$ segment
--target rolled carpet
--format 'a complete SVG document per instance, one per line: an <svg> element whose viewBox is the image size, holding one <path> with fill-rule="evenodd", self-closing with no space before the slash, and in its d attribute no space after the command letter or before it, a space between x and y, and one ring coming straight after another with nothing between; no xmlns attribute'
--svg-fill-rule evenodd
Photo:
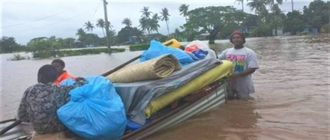
<svg viewBox="0 0 330 140"><path fill-rule="evenodd" d="M146 80L150 80L162 78L166 77L173 73L174 71L182 69L181 68L181 66L177 59L172 55L170 54L166 54L153 59L139 63L127 66L107 76L113 83L125 83L141 81Z"/></svg>

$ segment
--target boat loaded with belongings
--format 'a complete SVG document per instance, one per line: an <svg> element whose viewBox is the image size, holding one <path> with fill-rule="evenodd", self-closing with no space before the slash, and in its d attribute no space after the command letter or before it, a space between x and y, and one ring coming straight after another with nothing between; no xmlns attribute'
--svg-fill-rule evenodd
<svg viewBox="0 0 330 140"><path fill-rule="evenodd" d="M133 139L142 139L156 132L178 124L188 119L193 116L213 109L226 102L227 88L227 84L226 77L233 71L233 66L231 62L225 60L221 61L215 58L207 58L196 61L192 59L184 58L187 56L177 53L183 50L164 50L155 56L150 56L150 54L155 55L156 53L152 52L152 45L157 46L163 46L156 42L152 42L149 49L140 56L131 60L133 61L139 58L141 62L129 65L123 64L118 68L102 74L104 76L110 79L114 86L124 105L127 118L127 125L125 133L120 139L124 140ZM13 119L6 122L1 122L0 126L1 130L1 139L29 139L32 137L23 128L24 124L18 125L12 123L17 122ZM16 126L4 134L3 128L11 128L9 125Z"/></svg>

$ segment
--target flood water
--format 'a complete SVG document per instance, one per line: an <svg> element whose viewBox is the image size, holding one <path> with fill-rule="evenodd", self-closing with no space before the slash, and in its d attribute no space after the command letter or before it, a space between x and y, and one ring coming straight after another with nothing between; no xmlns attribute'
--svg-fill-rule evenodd
<svg viewBox="0 0 330 140"><path fill-rule="evenodd" d="M330 104L329 100L330 94L330 44L324 43L308 43L308 39L301 37L278 37L276 38L266 38L248 39L246 46L255 50L258 56L260 68L253 75L256 91L252 96L255 99L247 100L232 100L218 108L214 110L194 117L176 126L155 134L148 138L150 140L167 140L171 139L184 140L252 140L256 139L261 140L292 140L297 139L310 140L314 140L318 139L323 140L330 139ZM1 116L0 120L8 119L14 117L21 97L25 89L36 82L36 74L39 67L46 63L50 63L51 59L38 60L6 61L7 57L12 57L12 54L1 55ZM66 57L62 58L67 64L66 68L73 74L77 76L100 74L140 54L142 52L112 54L111 56L105 54L97 55ZM221 48L229 44L220 44Z"/></svg>

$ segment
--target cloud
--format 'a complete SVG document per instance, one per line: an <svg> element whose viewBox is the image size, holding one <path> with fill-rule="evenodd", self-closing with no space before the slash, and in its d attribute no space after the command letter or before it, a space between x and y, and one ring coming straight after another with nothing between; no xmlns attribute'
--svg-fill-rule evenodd
<svg viewBox="0 0 330 140"><path fill-rule="evenodd" d="M102 0L49 0L45 1L33 0L4 0L1 5L2 10L1 13L1 36L13 36L19 44L25 44L32 39L38 37L48 37L52 36L61 37L75 37L78 28L84 28L84 23L90 21L95 25L97 19L104 18L104 14ZM222 6L231 5L239 9L242 7L236 1L216 0L218 1L212 0L163 0L163 2L156 2L153 0L107 0L108 17L113 27L117 32L125 26L121 23L124 18L129 18L133 21L133 26L139 27L139 19L141 16L141 9L145 6L149 7L149 10L155 13L160 13L162 8L168 8L170 15L169 27L172 33L176 27L177 28L185 23L185 18L181 16L178 9L181 4L189 4L191 9L204 6ZM295 8L300 9L313 0L301 0L299 1L295 0ZM284 1L284 4L280 7L285 11L291 11L291 6L290 1ZM167 34L166 26L165 22L160 21L160 26L159 33ZM96 27L93 32L98 34L99 36L103 36L102 30ZM245 10L251 10L246 5Z"/></svg>

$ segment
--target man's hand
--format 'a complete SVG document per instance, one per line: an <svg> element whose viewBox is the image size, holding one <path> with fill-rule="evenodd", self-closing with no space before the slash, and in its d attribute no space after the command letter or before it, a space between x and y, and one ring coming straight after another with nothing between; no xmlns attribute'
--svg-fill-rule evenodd
<svg viewBox="0 0 330 140"><path fill-rule="evenodd" d="M235 79L241 76L237 73L232 73L228 78L229 83L230 82Z"/></svg>
<svg viewBox="0 0 330 140"><path fill-rule="evenodd" d="M229 82L230 81L235 79L239 77L243 77L251 74L255 72L256 68L249 68L244 71L239 73L234 73L228 77Z"/></svg>
<svg viewBox="0 0 330 140"><path fill-rule="evenodd" d="M88 83L88 82L85 78L81 77L77 77L76 79L75 77L76 85L77 83L80 87L81 86Z"/></svg>
<svg viewBox="0 0 330 140"><path fill-rule="evenodd" d="M84 80L86 79L82 77L79 77L75 78L76 83L77 82L83 80Z"/></svg>

